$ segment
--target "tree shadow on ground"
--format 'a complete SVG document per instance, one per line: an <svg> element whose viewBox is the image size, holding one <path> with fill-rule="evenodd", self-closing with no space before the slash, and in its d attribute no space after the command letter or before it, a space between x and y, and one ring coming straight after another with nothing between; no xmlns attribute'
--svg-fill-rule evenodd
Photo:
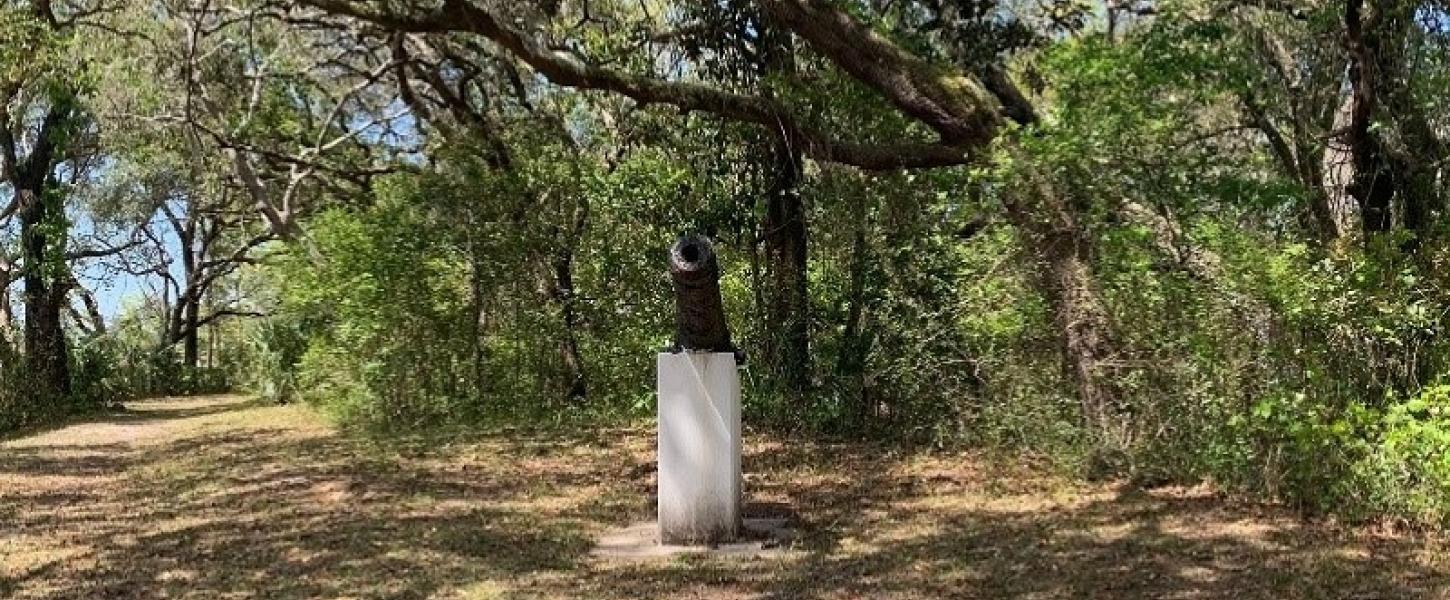
<svg viewBox="0 0 1450 600"><path fill-rule="evenodd" d="M87 422L109 424L128 424L165 421L214 415L239 410L247 405L216 403L176 407L157 406L140 409L122 407L105 411L87 418Z"/></svg>
<svg viewBox="0 0 1450 600"><path fill-rule="evenodd" d="M226 413L256 405L258 401L239 402L237 396L194 396L190 397L172 397L131 403L127 405L109 405L96 407L73 414L65 415L16 429L0 432L0 443L38 436L83 424L98 425L119 425L161 422Z"/></svg>
<svg viewBox="0 0 1450 600"><path fill-rule="evenodd" d="M1292 526L1267 532L1234 530L1234 521L1222 519L1214 499L1133 500L1110 499L1060 512L1010 512L979 510L939 516L928 530L907 538L877 541L850 552L815 552L761 593L768 598L896 597L1031 598L1443 598L1447 573L1416 564L1417 545L1411 542L1381 542L1370 547Z"/></svg>
<svg viewBox="0 0 1450 600"><path fill-rule="evenodd" d="M514 579L530 573L573 570L591 545L591 537L579 521L549 507L527 510L552 489L566 489L587 483L573 470L540 470L515 477L488 468L449 470L444 459L403 464L397 457L332 435L296 436L285 429L262 428L194 436L146 446L68 444L7 450L0 460L0 473L81 479L79 484L58 489L0 490L0 513L10 517L0 526L0 545L31 549L31 563L10 572L0 591L18 598L212 598L236 596L278 598L368 597L425 598L445 587L482 578Z"/></svg>
<svg viewBox="0 0 1450 600"><path fill-rule="evenodd" d="M18 598L427 598L433 597L656 598L1426 598L1450 596L1446 564L1425 558L1421 539L1349 531L1300 521L1278 508L1232 503L1193 489L1141 493L1073 484L970 456L895 455L885 446L783 442L757 435L744 458L751 506L792 516L800 536L787 553L766 559L688 557L652 562L611 562L587 557L595 534L647 517L654 484L652 434L639 429L575 435L515 431L463 439L402 438L378 442L285 424L288 409L251 406L245 425L208 426L142 445L85 439L3 449L0 461L0 548L16 552L0 558L0 596ZM176 411L173 420L199 415Z"/></svg>
<svg viewBox="0 0 1450 600"><path fill-rule="evenodd" d="M1450 598L1450 564L1426 556L1425 540L1341 529L1327 524L1306 522L1277 507L1229 502L1203 490L1169 489L1147 492L1097 487L1064 492L1039 476L1008 471L961 472L937 458L922 470L911 457L891 456L878 447L843 445L805 445L790 451L774 445L747 458L760 472L750 494L785 499L800 515L801 536L794 554L766 564L718 558L687 558L665 563L621 563L592 574L580 597L617 598L702 596L795 599L876 598Z"/></svg>

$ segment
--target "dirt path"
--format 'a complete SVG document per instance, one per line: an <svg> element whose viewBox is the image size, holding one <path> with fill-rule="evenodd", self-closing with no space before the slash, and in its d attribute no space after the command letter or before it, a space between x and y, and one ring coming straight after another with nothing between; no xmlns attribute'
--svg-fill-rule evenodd
<svg viewBox="0 0 1450 600"><path fill-rule="evenodd" d="M753 439L745 461L752 507L794 513L803 536L788 553L766 559L688 557L648 562L611 562L589 557L593 538L610 528L648 517L653 439L647 430L599 431L584 435L514 434L447 443L397 440L378 445L339 435L303 408L251 405L234 396L136 403L131 411L0 444L0 598L666 598L1002 598L1450 598L1450 558L1423 540L1303 524L1281 510L1229 503L1197 489L1128 494L998 467L972 456L897 456L869 446L788 445Z"/></svg>

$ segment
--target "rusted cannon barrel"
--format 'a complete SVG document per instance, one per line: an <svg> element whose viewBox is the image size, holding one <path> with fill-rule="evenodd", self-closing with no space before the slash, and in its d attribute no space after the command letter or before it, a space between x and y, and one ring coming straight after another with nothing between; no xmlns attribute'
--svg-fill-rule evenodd
<svg viewBox="0 0 1450 600"><path fill-rule="evenodd" d="M688 234L680 238L671 248L669 256L669 269L674 285L677 313L674 351L686 350L720 352L736 352L725 319L719 283L719 265L711 242L702 235Z"/></svg>

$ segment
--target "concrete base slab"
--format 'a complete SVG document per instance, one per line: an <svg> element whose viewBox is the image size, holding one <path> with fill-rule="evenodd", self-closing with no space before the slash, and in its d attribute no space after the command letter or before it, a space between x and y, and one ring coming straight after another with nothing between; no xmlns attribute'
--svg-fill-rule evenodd
<svg viewBox="0 0 1450 600"><path fill-rule="evenodd" d="M757 518L745 517L742 523L742 537L737 541L705 546L671 545L660 544L658 524L653 521L635 523L623 528L610 531L600 537L591 553L594 557L607 560L640 561L672 557L682 555L695 555L717 557L759 558L788 555L795 532L789 528L789 518Z"/></svg>

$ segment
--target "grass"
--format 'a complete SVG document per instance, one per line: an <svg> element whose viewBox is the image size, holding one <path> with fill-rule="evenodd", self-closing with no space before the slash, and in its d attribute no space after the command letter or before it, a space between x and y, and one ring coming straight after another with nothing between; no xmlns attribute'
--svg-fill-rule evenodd
<svg viewBox="0 0 1450 600"><path fill-rule="evenodd" d="M713 598L1450 598L1450 558L1432 538L1303 522L1281 508L1228 501L1205 489L1169 488L1143 492L1112 484L1085 484L970 454L898 454L878 446L825 444L756 436L747 443L747 492L753 507L793 513L801 536L787 553L763 559L686 556L650 562L614 562L589 556L595 537L612 528L648 518L653 482L653 436L645 427L569 433L510 432L469 439L398 439L381 442L341 434L304 408L259 405L233 396L136 402L131 410L0 443L0 597L9 598Z"/></svg>

